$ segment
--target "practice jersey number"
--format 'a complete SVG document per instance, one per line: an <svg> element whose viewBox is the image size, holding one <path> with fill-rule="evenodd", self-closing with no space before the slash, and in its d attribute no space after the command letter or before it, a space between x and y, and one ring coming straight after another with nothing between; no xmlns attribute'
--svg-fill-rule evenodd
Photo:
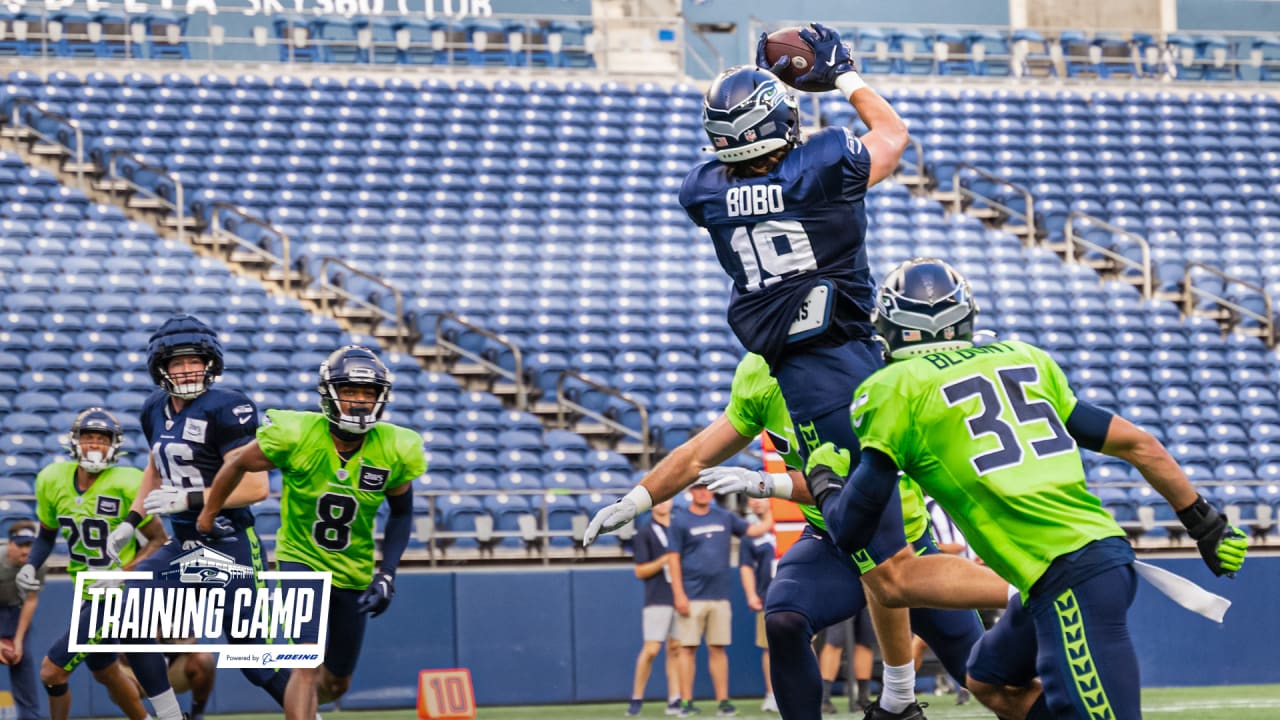
<svg viewBox="0 0 1280 720"><path fill-rule="evenodd" d="M319 547L335 552L344 550L350 543L351 525L356 517L358 509L358 501L352 496L334 493L326 493L317 500L317 519L313 526L313 539Z"/></svg>
<svg viewBox="0 0 1280 720"><path fill-rule="evenodd" d="M204 487L203 478L199 470L193 464L194 452L190 445L179 442L157 443L152 446L152 455L158 470L166 485L176 486L187 489L200 488Z"/></svg>
<svg viewBox="0 0 1280 720"><path fill-rule="evenodd" d="M971 457L970 462L980 476L1020 464L1024 457L1024 451L1013 425L1000 417L1006 407L1011 409L1018 425L1025 426L1040 422L1046 423L1052 436L1031 441L1029 446L1036 457L1042 458L1073 450L1076 446L1053 407L1046 400L1028 400L1023 385L1036 384L1041 380L1036 366L1019 366L1000 369L996 373L1000 381L1001 390L986 375L972 375L940 388L948 405L952 407L974 396L979 398L979 410L966 418L966 426L973 439L993 434L1001 444L999 448Z"/></svg>
<svg viewBox="0 0 1280 720"><path fill-rule="evenodd" d="M744 226L737 227L731 239L731 245L741 261L746 277L746 285L749 291L763 289L789 276L816 269L817 263L809 237L801 223L794 220L771 220L759 223L749 228Z"/></svg>
<svg viewBox="0 0 1280 720"><path fill-rule="evenodd" d="M98 517L85 517L78 523L72 517L58 517L59 525L67 530L66 541L70 558L91 568L105 568L113 564L107 549L107 539L111 529L107 521Z"/></svg>

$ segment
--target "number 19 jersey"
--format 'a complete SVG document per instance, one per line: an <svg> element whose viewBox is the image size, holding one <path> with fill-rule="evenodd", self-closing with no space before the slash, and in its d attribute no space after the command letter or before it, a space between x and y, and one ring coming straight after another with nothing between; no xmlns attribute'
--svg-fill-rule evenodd
<svg viewBox="0 0 1280 720"><path fill-rule="evenodd" d="M1025 595L1055 559L1098 539L1125 534L1087 487L1078 448L1064 426L1077 401L1061 368L1041 349L1017 341L1004 341L895 362L868 378L855 393L852 420L862 445L886 453L949 513L980 558Z"/></svg>
<svg viewBox="0 0 1280 720"><path fill-rule="evenodd" d="M374 527L377 510L384 500L386 491L408 483L424 473L426 466L421 437L414 431L388 423L378 423L365 435L361 446L346 463L339 458L330 432L328 419L321 413L269 410L256 438L264 455L283 473L281 524L276 543L276 560L299 562L317 571L331 571L335 588L364 590L372 579L374 567Z"/></svg>
<svg viewBox="0 0 1280 720"><path fill-rule="evenodd" d="M746 349L762 355L773 367L788 344L834 329L854 338L868 337L874 285L865 250L866 216L864 198L870 171L870 155L851 130L827 127L790 151L770 173L761 177L741 178L730 175L725 165L716 159L698 166L686 177L679 198L692 221L709 232L720 264L734 281L727 319ZM826 315L809 327L800 315L824 313L824 308L805 306L812 290L824 280L828 286Z"/></svg>

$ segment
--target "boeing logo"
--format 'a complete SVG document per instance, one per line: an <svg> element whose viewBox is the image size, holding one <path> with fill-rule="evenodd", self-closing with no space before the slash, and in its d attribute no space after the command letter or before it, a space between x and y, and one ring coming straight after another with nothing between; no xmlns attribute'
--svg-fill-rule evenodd
<svg viewBox="0 0 1280 720"><path fill-rule="evenodd" d="M275 662L316 660L320 658L319 653L290 653L275 655L268 653L264 653L261 661L263 666L267 666Z"/></svg>

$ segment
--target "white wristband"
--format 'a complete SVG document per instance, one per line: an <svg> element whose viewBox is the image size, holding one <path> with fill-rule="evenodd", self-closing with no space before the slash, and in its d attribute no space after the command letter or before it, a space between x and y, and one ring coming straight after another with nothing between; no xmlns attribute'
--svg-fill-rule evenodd
<svg viewBox="0 0 1280 720"><path fill-rule="evenodd" d="M789 473L768 473L769 476L773 483L773 489L772 496L777 498L786 499L791 499L793 491L793 481Z"/></svg>
<svg viewBox="0 0 1280 720"><path fill-rule="evenodd" d="M624 496L624 499L630 499L637 508L637 514L645 512L651 509L653 504L652 499L648 491L642 486L636 486Z"/></svg>
<svg viewBox="0 0 1280 720"><path fill-rule="evenodd" d="M836 88L847 98L851 97L854 92L868 86L856 71L850 71L837 76L835 83Z"/></svg>

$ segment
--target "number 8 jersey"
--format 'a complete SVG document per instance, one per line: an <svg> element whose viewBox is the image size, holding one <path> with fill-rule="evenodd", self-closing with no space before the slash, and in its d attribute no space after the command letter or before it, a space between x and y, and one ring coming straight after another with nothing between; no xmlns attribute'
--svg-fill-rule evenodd
<svg viewBox="0 0 1280 720"><path fill-rule="evenodd" d="M135 468L112 466L100 473L91 486L82 493L76 485L77 462L68 461L54 463L41 470L36 479L35 489L38 519L46 527L57 528L66 541L70 559L68 571L72 578L82 570L106 570L114 567L106 549L106 537L123 521L140 488L142 473ZM137 550L136 542L130 542L120 554L121 566L131 561Z"/></svg>
<svg viewBox="0 0 1280 720"><path fill-rule="evenodd" d="M298 562L318 571L331 571L335 588L364 590L372 579L374 567L374 535L376 512L385 499L385 491L415 480L426 471L426 463L421 438L415 431L380 421L364 435L361 447L345 462L339 457L330 432L328 419L322 413L268 410L266 420L256 436L263 455L282 471L281 526L276 539L276 560Z"/></svg>
<svg viewBox="0 0 1280 720"><path fill-rule="evenodd" d="M845 128L825 128L791 150L770 173L760 177L741 178L730 174L726 165L715 159L696 167L685 180L679 198L692 221L710 233L719 262L734 281L727 319L746 349L764 356L772 368L788 345L834 330L847 339L869 337L874 282L869 269L865 246L866 216L864 199L870 170L870 154L853 133ZM816 286L825 281L827 288L820 297L809 297Z"/></svg>

